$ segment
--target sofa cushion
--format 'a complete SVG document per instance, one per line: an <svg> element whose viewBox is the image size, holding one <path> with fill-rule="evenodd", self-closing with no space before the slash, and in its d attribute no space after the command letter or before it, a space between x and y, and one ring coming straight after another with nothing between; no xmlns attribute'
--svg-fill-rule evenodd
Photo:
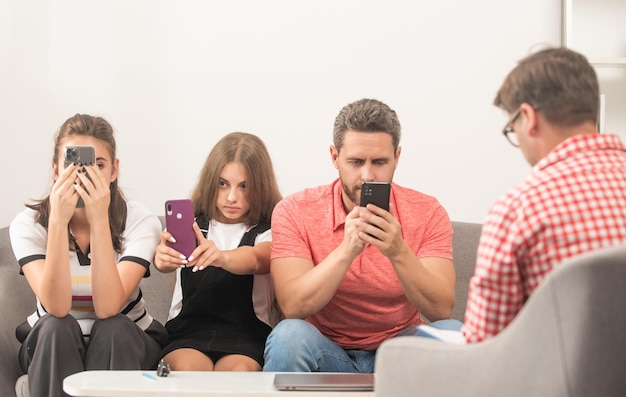
<svg viewBox="0 0 626 397"><path fill-rule="evenodd" d="M167 319L175 284L175 272L167 273L160 273L153 265L150 269L150 277L142 279L140 286L143 295L146 302L146 309L151 316L164 325Z"/></svg>
<svg viewBox="0 0 626 397"><path fill-rule="evenodd" d="M453 230L453 255L456 273L455 304L453 311L452 318L456 319L462 322L464 319L470 279L473 275L475 267L477 248L482 226L482 224L462 222L452 222Z"/></svg>

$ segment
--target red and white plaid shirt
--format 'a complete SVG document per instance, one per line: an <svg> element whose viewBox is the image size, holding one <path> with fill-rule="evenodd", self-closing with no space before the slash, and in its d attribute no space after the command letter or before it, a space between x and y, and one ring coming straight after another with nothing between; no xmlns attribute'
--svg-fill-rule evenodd
<svg viewBox="0 0 626 397"><path fill-rule="evenodd" d="M478 342L496 335L512 321L532 292L552 269L565 259L587 252L626 241L626 148L618 136L605 134L573 136L560 144L535 165L527 178L493 205L484 223L478 249L475 273L471 280L463 330L466 342Z"/></svg>

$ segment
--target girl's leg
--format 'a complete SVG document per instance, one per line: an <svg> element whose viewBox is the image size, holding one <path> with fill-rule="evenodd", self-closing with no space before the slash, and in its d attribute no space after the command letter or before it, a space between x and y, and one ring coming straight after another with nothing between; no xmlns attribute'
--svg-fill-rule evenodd
<svg viewBox="0 0 626 397"><path fill-rule="evenodd" d="M262 369L259 363L250 357L244 355L238 354L230 354L221 358L216 362L215 367L215 371L259 371Z"/></svg>
<svg viewBox="0 0 626 397"><path fill-rule="evenodd" d="M83 362L85 354L85 348L81 330L76 320L71 316L60 318L50 315L46 315L39 319L24 341L19 353L20 366L27 371L30 395L34 397L52 397L67 396L62 391L62 382L65 377L84 370Z"/></svg>
<svg viewBox="0 0 626 397"><path fill-rule="evenodd" d="M205 354L198 350L190 348L181 348L172 351L165 355L163 361L169 365L171 370L176 371L214 371L214 362Z"/></svg>
<svg viewBox="0 0 626 397"><path fill-rule="evenodd" d="M125 315L120 314L110 318L96 321L92 328L91 336L85 359L85 369L90 370L108 370L154 369L160 357L161 346L151 337Z"/></svg>

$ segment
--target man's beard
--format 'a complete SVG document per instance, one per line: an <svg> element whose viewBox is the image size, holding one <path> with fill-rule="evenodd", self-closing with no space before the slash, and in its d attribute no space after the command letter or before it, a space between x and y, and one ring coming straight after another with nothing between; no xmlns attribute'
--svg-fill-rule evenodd
<svg viewBox="0 0 626 397"><path fill-rule="evenodd" d="M348 199L352 201L355 205L359 206L360 200L360 192L361 188L360 186L356 186L352 188L349 188L346 184L342 182L342 188Z"/></svg>
<svg viewBox="0 0 626 397"><path fill-rule="evenodd" d="M360 201L361 185L354 186L351 190L343 181L341 183L343 192L344 192L348 199L357 206L360 206Z"/></svg>

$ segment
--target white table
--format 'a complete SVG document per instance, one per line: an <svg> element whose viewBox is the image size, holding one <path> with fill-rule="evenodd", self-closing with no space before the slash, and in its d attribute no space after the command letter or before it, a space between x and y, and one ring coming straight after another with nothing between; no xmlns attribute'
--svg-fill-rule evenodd
<svg viewBox="0 0 626 397"><path fill-rule="evenodd" d="M327 391L312 392L306 391L279 391L274 388L273 381L275 373L265 372L196 372L172 371L168 377L155 377L155 371L87 371L74 374L66 378L63 383L63 390L71 396L92 397L120 397L131 396L135 397L188 396L230 397L242 395L293 397L329 397L333 396L350 397L374 397L374 392L350 391L331 392Z"/></svg>

